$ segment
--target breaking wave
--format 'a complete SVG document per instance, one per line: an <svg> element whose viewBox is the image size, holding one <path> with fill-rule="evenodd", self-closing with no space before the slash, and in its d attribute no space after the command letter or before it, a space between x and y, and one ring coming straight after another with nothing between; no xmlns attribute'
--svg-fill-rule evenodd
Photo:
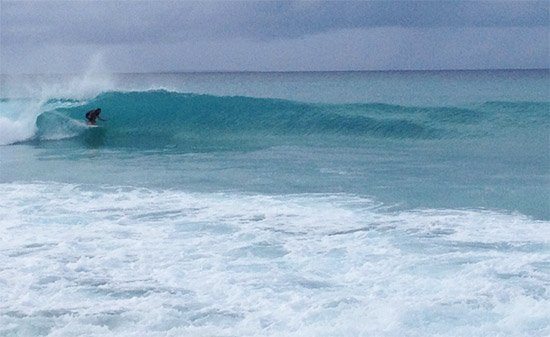
<svg viewBox="0 0 550 337"><path fill-rule="evenodd" d="M417 107L376 103L368 104L315 104L276 99L235 96L217 96L174 92L163 90L124 92L118 91L104 92L89 100L67 99L51 99L41 102L21 99L0 101L2 107L0 118L0 144L5 145L25 141L57 140L66 138L87 139L100 137L103 145L151 147L174 146L192 138L206 140L225 137L242 138L273 136L286 136L357 137L422 140L485 135L490 125L509 126L518 124L510 120L510 116L536 123L546 123L550 104L545 102L489 102L471 107ZM100 106L103 111L103 118L108 119L103 128L90 129L84 124L84 112Z"/></svg>

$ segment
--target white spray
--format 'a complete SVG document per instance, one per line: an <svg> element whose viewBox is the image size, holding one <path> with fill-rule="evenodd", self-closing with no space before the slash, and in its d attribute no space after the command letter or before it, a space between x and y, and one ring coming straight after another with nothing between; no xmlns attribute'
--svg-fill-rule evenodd
<svg viewBox="0 0 550 337"><path fill-rule="evenodd" d="M100 93L114 89L114 81L105 66L103 53L96 53L91 57L85 72L71 77L66 75L56 76L41 76L9 77L11 83L4 83L8 88L2 90L13 94L0 99L0 145L7 145L27 140L33 138L37 133L36 120L43 112L55 109L68 103L51 103L50 99L74 99L82 101L95 97Z"/></svg>

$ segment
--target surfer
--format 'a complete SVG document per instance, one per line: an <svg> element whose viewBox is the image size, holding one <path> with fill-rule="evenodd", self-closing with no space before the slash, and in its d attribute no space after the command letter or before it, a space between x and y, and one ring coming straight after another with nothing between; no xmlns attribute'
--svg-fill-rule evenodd
<svg viewBox="0 0 550 337"><path fill-rule="evenodd" d="M98 108L93 110L88 111L85 115L85 117L87 120L87 124L90 125L96 125L96 119L98 119L102 121L106 121L105 120L99 117L101 110L102 109Z"/></svg>

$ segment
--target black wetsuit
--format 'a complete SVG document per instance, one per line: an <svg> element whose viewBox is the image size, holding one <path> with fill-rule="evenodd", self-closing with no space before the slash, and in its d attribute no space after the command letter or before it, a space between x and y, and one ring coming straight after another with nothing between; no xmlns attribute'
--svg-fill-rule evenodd
<svg viewBox="0 0 550 337"><path fill-rule="evenodd" d="M96 109L89 111L85 114L85 118L88 120L88 124L93 125L97 124L96 123L96 119L98 119L102 120L103 119L99 118L99 114L101 113L101 109L97 108L99 109Z"/></svg>

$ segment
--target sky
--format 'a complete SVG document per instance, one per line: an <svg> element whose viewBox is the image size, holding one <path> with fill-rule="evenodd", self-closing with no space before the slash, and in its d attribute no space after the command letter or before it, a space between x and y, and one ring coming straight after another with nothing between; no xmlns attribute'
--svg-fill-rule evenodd
<svg viewBox="0 0 550 337"><path fill-rule="evenodd" d="M296 71L486 69L550 68L549 31L550 1L255 1L109 1L16 1L0 0L0 73L9 74L26 73L82 73L98 60L105 72L221 71Z"/></svg>

